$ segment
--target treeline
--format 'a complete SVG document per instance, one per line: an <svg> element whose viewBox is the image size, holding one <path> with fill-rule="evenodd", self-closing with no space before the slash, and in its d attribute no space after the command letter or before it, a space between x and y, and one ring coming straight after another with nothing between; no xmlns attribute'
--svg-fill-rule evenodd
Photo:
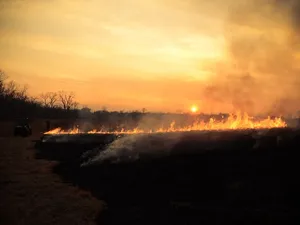
<svg viewBox="0 0 300 225"><path fill-rule="evenodd" d="M73 121L81 119L88 121L98 122L102 124L106 124L124 123L124 120L131 121L139 121L141 117L145 114L146 110L144 107L141 111L123 112L109 112L104 106L102 110L93 112L87 107L80 108L78 103L75 98L75 94L71 92L60 91L56 92L46 92L34 97L29 95L28 90L28 86L22 86L10 79L4 71L0 70L0 120L15 120L27 118L30 119L67 119Z"/></svg>
<svg viewBox="0 0 300 225"><path fill-rule="evenodd" d="M33 97L29 95L27 86L20 86L15 81L9 80L7 75L2 71L0 69L0 120L14 120L26 118L33 119L62 119L66 123L64 127L68 127L76 125L81 125L81 127L88 129L95 128L99 129L102 127L114 129L126 129L133 128L138 126L142 128L155 127L161 127L165 125L170 125L171 121L176 121L178 125L190 124L198 118L202 120L208 120L212 116L221 119L227 117L227 114L209 115L199 114L201 115L193 115L177 113L150 113L143 107L139 112L138 110L129 112L121 111L109 111L105 108L93 112L89 107L79 107L79 103L76 101L75 94L71 92L60 91L58 92L48 92L42 93L38 96ZM57 126L61 126L59 123Z"/></svg>
<svg viewBox="0 0 300 225"><path fill-rule="evenodd" d="M29 95L28 90L28 86L21 86L14 81L8 79L8 76L4 72L0 70L0 119L4 120L11 119L15 120L16 119L27 118L31 119L42 118L56 119L61 118L75 118L78 113L78 104L75 100L75 94L62 91L55 93L50 93L42 94L39 96L33 97Z"/></svg>

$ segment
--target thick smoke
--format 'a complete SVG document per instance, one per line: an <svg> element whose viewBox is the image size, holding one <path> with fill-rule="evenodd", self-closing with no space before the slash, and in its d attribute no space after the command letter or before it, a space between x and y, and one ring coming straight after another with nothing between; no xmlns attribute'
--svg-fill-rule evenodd
<svg viewBox="0 0 300 225"><path fill-rule="evenodd" d="M225 103L224 110L229 111L241 110L254 114L264 114L287 115L295 114L300 108L300 67L299 63L300 55L300 0L255 0L253 1L236 1L235 6L228 6L229 10L228 20L225 26L224 35L227 46L227 60L216 65L214 71L215 76L213 76L211 81L204 89L203 96L207 101L219 106Z"/></svg>

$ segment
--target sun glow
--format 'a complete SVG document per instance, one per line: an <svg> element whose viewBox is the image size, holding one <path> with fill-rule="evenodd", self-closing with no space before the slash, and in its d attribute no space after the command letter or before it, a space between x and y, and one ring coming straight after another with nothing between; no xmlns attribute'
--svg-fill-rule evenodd
<svg viewBox="0 0 300 225"><path fill-rule="evenodd" d="M196 105L192 105L190 109L190 110L192 113L196 113L198 111L198 107Z"/></svg>

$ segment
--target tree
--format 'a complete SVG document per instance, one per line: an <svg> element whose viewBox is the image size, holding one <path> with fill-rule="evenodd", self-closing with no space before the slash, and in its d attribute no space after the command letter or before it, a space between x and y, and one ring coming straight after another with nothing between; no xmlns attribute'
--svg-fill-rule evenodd
<svg viewBox="0 0 300 225"><path fill-rule="evenodd" d="M17 85L14 81L10 81L5 85L4 89L5 87L4 93L6 97L8 97L12 98L16 97L17 89L18 89Z"/></svg>
<svg viewBox="0 0 300 225"><path fill-rule="evenodd" d="M7 76L3 70L0 70L0 96L3 96L5 92L5 82L8 77Z"/></svg>
<svg viewBox="0 0 300 225"><path fill-rule="evenodd" d="M5 98L15 99L25 101L29 100L28 99L28 92L27 94L28 89L28 85L25 85L22 87L12 80L8 82L5 81L9 78L8 77L4 72L5 71L0 70L0 96L4 97Z"/></svg>
<svg viewBox="0 0 300 225"><path fill-rule="evenodd" d="M40 94L39 98L42 105L42 106L46 107L50 107L48 105L48 97L47 93L44 93Z"/></svg>
<svg viewBox="0 0 300 225"><path fill-rule="evenodd" d="M8 78L8 77L4 71L2 70L0 70L0 82L4 81L3 82Z"/></svg>
<svg viewBox="0 0 300 225"><path fill-rule="evenodd" d="M54 92L46 92L48 93L43 93L40 95L40 99L42 103L42 105L46 107L55 108L58 100L58 94Z"/></svg>
<svg viewBox="0 0 300 225"><path fill-rule="evenodd" d="M40 105L37 97L33 96L29 96L27 100L28 103L32 104L36 104Z"/></svg>
<svg viewBox="0 0 300 225"><path fill-rule="evenodd" d="M81 111L85 113L89 113L88 114L92 113L92 112L91 108L90 108L86 106L85 105L82 109L81 107Z"/></svg>
<svg viewBox="0 0 300 225"><path fill-rule="evenodd" d="M57 100L58 102L58 97L57 93L53 92L49 92L48 94L49 102L49 107L51 108L55 108L56 106Z"/></svg>
<svg viewBox="0 0 300 225"><path fill-rule="evenodd" d="M22 88L18 88L17 86L17 92L16 90L15 96L16 98L23 101L27 101L29 98L27 93L28 91L28 85L24 85Z"/></svg>
<svg viewBox="0 0 300 225"><path fill-rule="evenodd" d="M68 111L72 109L76 109L78 106L78 102L75 101L75 94L73 92L69 92L61 91L58 93L58 97L60 102L63 109Z"/></svg>
<svg viewBox="0 0 300 225"><path fill-rule="evenodd" d="M102 112L107 112L108 110L106 106L103 106L102 108Z"/></svg>
<svg viewBox="0 0 300 225"><path fill-rule="evenodd" d="M85 118L90 117L92 114L92 110L88 107L84 106L86 107L84 107L80 110L79 111L79 116Z"/></svg>

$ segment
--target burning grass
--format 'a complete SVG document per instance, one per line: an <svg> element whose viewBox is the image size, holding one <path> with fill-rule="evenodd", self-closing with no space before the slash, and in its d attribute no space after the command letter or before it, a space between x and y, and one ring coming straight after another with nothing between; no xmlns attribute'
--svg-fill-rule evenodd
<svg viewBox="0 0 300 225"><path fill-rule="evenodd" d="M133 129L125 129L123 128L112 131L106 129L96 130L92 130L85 132L81 130L77 127L72 129L65 130L61 128L56 128L52 130L44 133L53 135L58 134L78 134L82 133L95 134L126 134L149 133L163 133L174 132L197 131L222 130L234 130L257 129L263 129L280 128L287 127L287 123L283 119L279 117L273 118L269 117L262 119L255 119L254 117L250 117L247 113L242 114L238 113L234 115L230 115L227 119L218 120L214 118L210 118L208 121L200 120L195 120L191 125L181 126L177 126L176 120L172 122L166 127L162 127L155 129L150 128L148 129L140 128L139 126Z"/></svg>
<svg viewBox="0 0 300 225"><path fill-rule="evenodd" d="M125 222L133 224L142 224L152 220L151 224L159 224L165 222L171 224L183 223L190 220L192 224L199 224L208 221L204 224L216 224L216 215L221 218L222 222L217 224L238 224L244 221L250 221L254 224L275 224L279 221L286 223L299 220L299 183L295 178L299 169L299 130L287 128L260 130L240 130L199 132L123 135L111 143L87 152L88 146L70 142L64 143L56 143L47 142L41 145L43 154L49 144L50 156L59 155L61 164L55 168L55 172L61 175L65 181L72 182L77 186L88 189L96 198L106 201L108 207L106 211L99 216L99 224L121 224ZM113 134L105 135L74 134L76 135L50 135L54 140L63 136L69 140L80 140L84 137L99 141L108 136L118 136Z"/></svg>

